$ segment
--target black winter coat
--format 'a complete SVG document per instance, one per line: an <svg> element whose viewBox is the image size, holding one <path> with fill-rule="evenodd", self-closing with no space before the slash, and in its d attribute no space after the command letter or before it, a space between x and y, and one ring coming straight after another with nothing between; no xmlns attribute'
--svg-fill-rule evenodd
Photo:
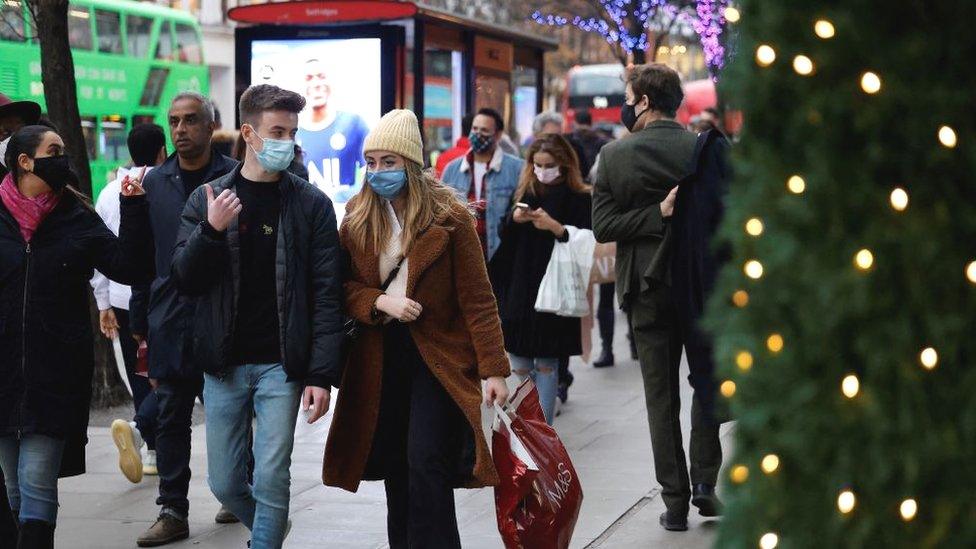
<svg viewBox="0 0 976 549"><path fill-rule="evenodd" d="M498 302L506 350L518 356L537 358L546 357L550 358L581 355L581 319L558 316L554 314L537 312L534 307L540 286L552 254L556 238L551 232L536 229L531 223L515 223L510 213L501 227L501 243L489 266L489 274ZM591 196L587 193L574 193L565 185L546 187L547 192L540 197L526 195L520 200L534 209L541 207L560 223L583 229L591 229Z"/></svg>
<svg viewBox="0 0 976 549"><path fill-rule="evenodd" d="M116 237L95 212L66 191L57 206L40 224L29 244L25 243L17 221L0 201L0 376L0 435L38 433L64 439L66 443L60 476L70 476L84 473L90 398L94 358L92 323L89 305L90 281L94 268L121 284L144 283L153 276L153 245L145 197L121 197L120 237Z"/></svg>
<svg viewBox="0 0 976 549"><path fill-rule="evenodd" d="M200 375L200 369L193 359L189 343L188 331L191 326L193 312L185 297L180 296L170 278L173 251L180 226L181 216L188 198L180 173L177 154L173 153L162 165L146 174L144 184L146 191L156 251L155 262L157 276L150 285L134 286L130 303L131 332L147 336L150 377L156 379L185 379ZM202 179L206 182L224 175L234 169L236 161L214 150L207 175Z"/></svg>
<svg viewBox="0 0 976 549"><path fill-rule="evenodd" d="M283 172L280 182L281 208L276 257L277 304L283 365L289 379L324 388L338 386L341 376L340 350L343 338L343 298L340 253L336 216L330 199L315 187L287 172ZM172 276L181 293L195 298L192 333L194 358L208 374L223 376L231 367L240 278L240 252L237 220L223 233L217 233L207 223L207 199L203 189L198 187L187 202L173 259ZM238 166L234 171L212 182L215 196L233 185L242 167Z"/></svg>

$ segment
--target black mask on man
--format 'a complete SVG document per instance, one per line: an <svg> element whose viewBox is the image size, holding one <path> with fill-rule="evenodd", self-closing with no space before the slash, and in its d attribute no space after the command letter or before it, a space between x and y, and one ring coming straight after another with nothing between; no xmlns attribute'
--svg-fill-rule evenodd
<svg viewBox="0 0 976 549"><path fill-rule="evenodd" d="M78 179L71 165L70 157L67 155L59 155L55 156L34 158L34 164L33 173L40 178L55 192L59 192L64 189L66 185L70 184L77 185Z"/></svg>
<svg viewBox="0 0 976 549"><path fill-rule="evenodd" d="M632 132L634 127L636 124L639 117L645 113L648 109L644 109L640 114L636 114L636 105L632 105L625 102L621 109L621 121L628 131Z"/></svg>

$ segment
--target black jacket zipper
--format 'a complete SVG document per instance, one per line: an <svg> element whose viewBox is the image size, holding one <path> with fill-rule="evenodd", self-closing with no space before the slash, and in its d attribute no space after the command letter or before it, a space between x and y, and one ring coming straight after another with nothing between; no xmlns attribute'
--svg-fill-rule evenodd
<svg viewBox="0 0 976 549"><path fill-rule="evenodd" d="M31 256L31 245L27 241L25 251L26 259L25 263L24 286L22 316L22 332L21 336L22 342L22 376L24 387L20 399L18 424L18 440L22 435L23 408L25 404L27 389L27 377L26 373L27 353L27 312L28 304Z"/></svg>

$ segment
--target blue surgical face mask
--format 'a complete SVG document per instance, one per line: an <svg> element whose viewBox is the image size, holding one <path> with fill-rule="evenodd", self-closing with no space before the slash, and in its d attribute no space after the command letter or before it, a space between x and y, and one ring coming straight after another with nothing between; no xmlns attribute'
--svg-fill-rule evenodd
<svg viewBox="0 0 976 549"><path fill-rule="evenodd" d="M285 170L291 163L294 157L294 146L295 144L293 140L280 140L268 138L261 138L252 127L255 136L262 141L263 145L262 149L258 151L251 147L262 167L269 172L280 172Z"/></svg>
<svg viewBox="0 0 976 549"><path fill-rule="evenodd" d="M375 171L368 171L366 174L367 182L375 193L381 197L391 201L400 194L407 182L407 175L405 169L393 169L395 170Z"/></svg>

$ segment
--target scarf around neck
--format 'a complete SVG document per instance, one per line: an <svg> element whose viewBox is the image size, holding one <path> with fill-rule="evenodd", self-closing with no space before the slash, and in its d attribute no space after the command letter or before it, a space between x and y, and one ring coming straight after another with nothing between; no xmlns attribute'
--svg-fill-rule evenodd
<svg viewBox="0 0 976 549"><path fill-rule="evenodd" d="M30 242L33 235L41 221L57 206L60 196L52 192L45 192L33 198L25 197L20 191L13 180L12 173L8 173L0 183L0 198L5 206L19 224L21 233L26 242Z"/></svg>

